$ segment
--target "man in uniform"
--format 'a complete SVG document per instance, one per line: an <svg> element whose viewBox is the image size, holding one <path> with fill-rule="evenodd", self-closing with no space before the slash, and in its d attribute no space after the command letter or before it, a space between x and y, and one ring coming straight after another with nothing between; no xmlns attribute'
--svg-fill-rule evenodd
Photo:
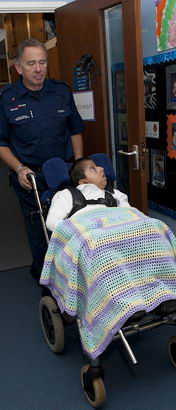
<svg viewBox="0 0 176 410"><path fill-rule="evenodd" d="M27 173L34 172L36 176L36 181L40 195L47 188L41 170L42 164L50 158L59 156L65 160L69 160L72 155L77 159L82 156L82 140L83 122L76 108L70 87L64 82L53 80L46 80L47 66L47 52L44 44L34 39L28 39L19 44L17 48L17 60L15 66L17 71L20 75L20 79L14 84L9 84L0 90L0 158L7 164L11 171L11 181L19 200L23 214L33 258L31 269L32 276L39 280L47 245L46 243L37 209L33 191L30 182L27 177Z"/></svg>

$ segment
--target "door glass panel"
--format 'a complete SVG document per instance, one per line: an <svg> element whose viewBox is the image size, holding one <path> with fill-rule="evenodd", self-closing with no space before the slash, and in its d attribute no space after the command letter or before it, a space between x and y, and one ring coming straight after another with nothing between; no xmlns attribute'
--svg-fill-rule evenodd
<svg viewBox="0 0 176 410"><path fill-rule="evenodd" d="M110 112L111 143L112 145L112 150L113 164L116 170L117 180L117 188L127 194L130 200L129 185L128 157L124 156L118 154L118 150L128 151L128 126L126 102L125 77L124 49L123 42L123 28L122 9L122 5L120 4L104 11L105 29L106 51L107 59L108 81Z"/></svg>

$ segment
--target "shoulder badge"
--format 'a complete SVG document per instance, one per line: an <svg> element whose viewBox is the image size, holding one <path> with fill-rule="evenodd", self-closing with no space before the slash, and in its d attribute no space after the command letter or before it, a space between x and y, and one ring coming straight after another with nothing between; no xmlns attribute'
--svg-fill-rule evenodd
<svg viewBox="0 0 176 410"><path fill-rule="evenodd" d="M52 79L52 81L58 84L62 84L68 86L70 89L70 87L69 83L62 81L63 80Z"/></svg>
<svg viewBox="0 0 176 410"><path fill-rule="evenodd" d="M7 91L11 89L12 89L13 85L14 84L8 84L6 85L1 88L0 89L0 96L6 92Z"/></svg>

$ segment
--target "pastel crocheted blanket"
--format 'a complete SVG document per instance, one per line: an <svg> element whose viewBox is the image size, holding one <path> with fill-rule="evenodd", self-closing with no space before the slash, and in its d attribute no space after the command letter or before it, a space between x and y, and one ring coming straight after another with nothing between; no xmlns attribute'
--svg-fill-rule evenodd
<svg viewBox="0 0 176 410"><path fill-rule="evenodd" d="M57 302L61 312L66 311L69 315L78 317L79 329L83 348L93 360L101 354L112 340L116 333L133 314L140 310L151 311L162 302L171 299L176 299L176 238L169 228L162 222L146 216L135 208L110 208L98 207L91 211L74 215L70 218L60 223L52 235L46 256L40 282L49 288Z"/></svg>

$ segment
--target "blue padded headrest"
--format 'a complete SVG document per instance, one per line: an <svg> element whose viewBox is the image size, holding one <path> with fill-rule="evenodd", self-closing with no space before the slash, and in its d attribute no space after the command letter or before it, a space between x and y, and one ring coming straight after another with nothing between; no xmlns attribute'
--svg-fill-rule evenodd
<svg viewBox="0 0 176 410"><path fill-rule="evenodd" d="M69 169L71 166L71 164L67 164L64 160L59 157L55 157L48 160L43 164L42 171L43 174L47 184L49 188L53 190L58 189L60 185L66 185L70 184Z"/></svg>
<svg viewBox="0 0 176 410"><path fill-rule="evenodd" d="M68 185L70 184L70 180L69 171L72 165L71 163L67 163L62 159L60 157L56 157L48 160L43 164L42 170L44 177L49 189L54 190L58 189L60 185ZM97 153L89 156L89 158L93 160L96 164L97 165L103 167L106 175L109 181L113 182L116 178L111 161L107 155L108 154L101 153Z"/></svg>
<svg viewBox="0 0 176 410"><path fill-rule="evenodd" d="M104 169L105 174L108 180L111 182L115 181L116 177L112 164L111 160L110 159L107 154L103 153L97 153L89 155L89 158L93 160L96 164L97 165L103 167Z"/></svg>

